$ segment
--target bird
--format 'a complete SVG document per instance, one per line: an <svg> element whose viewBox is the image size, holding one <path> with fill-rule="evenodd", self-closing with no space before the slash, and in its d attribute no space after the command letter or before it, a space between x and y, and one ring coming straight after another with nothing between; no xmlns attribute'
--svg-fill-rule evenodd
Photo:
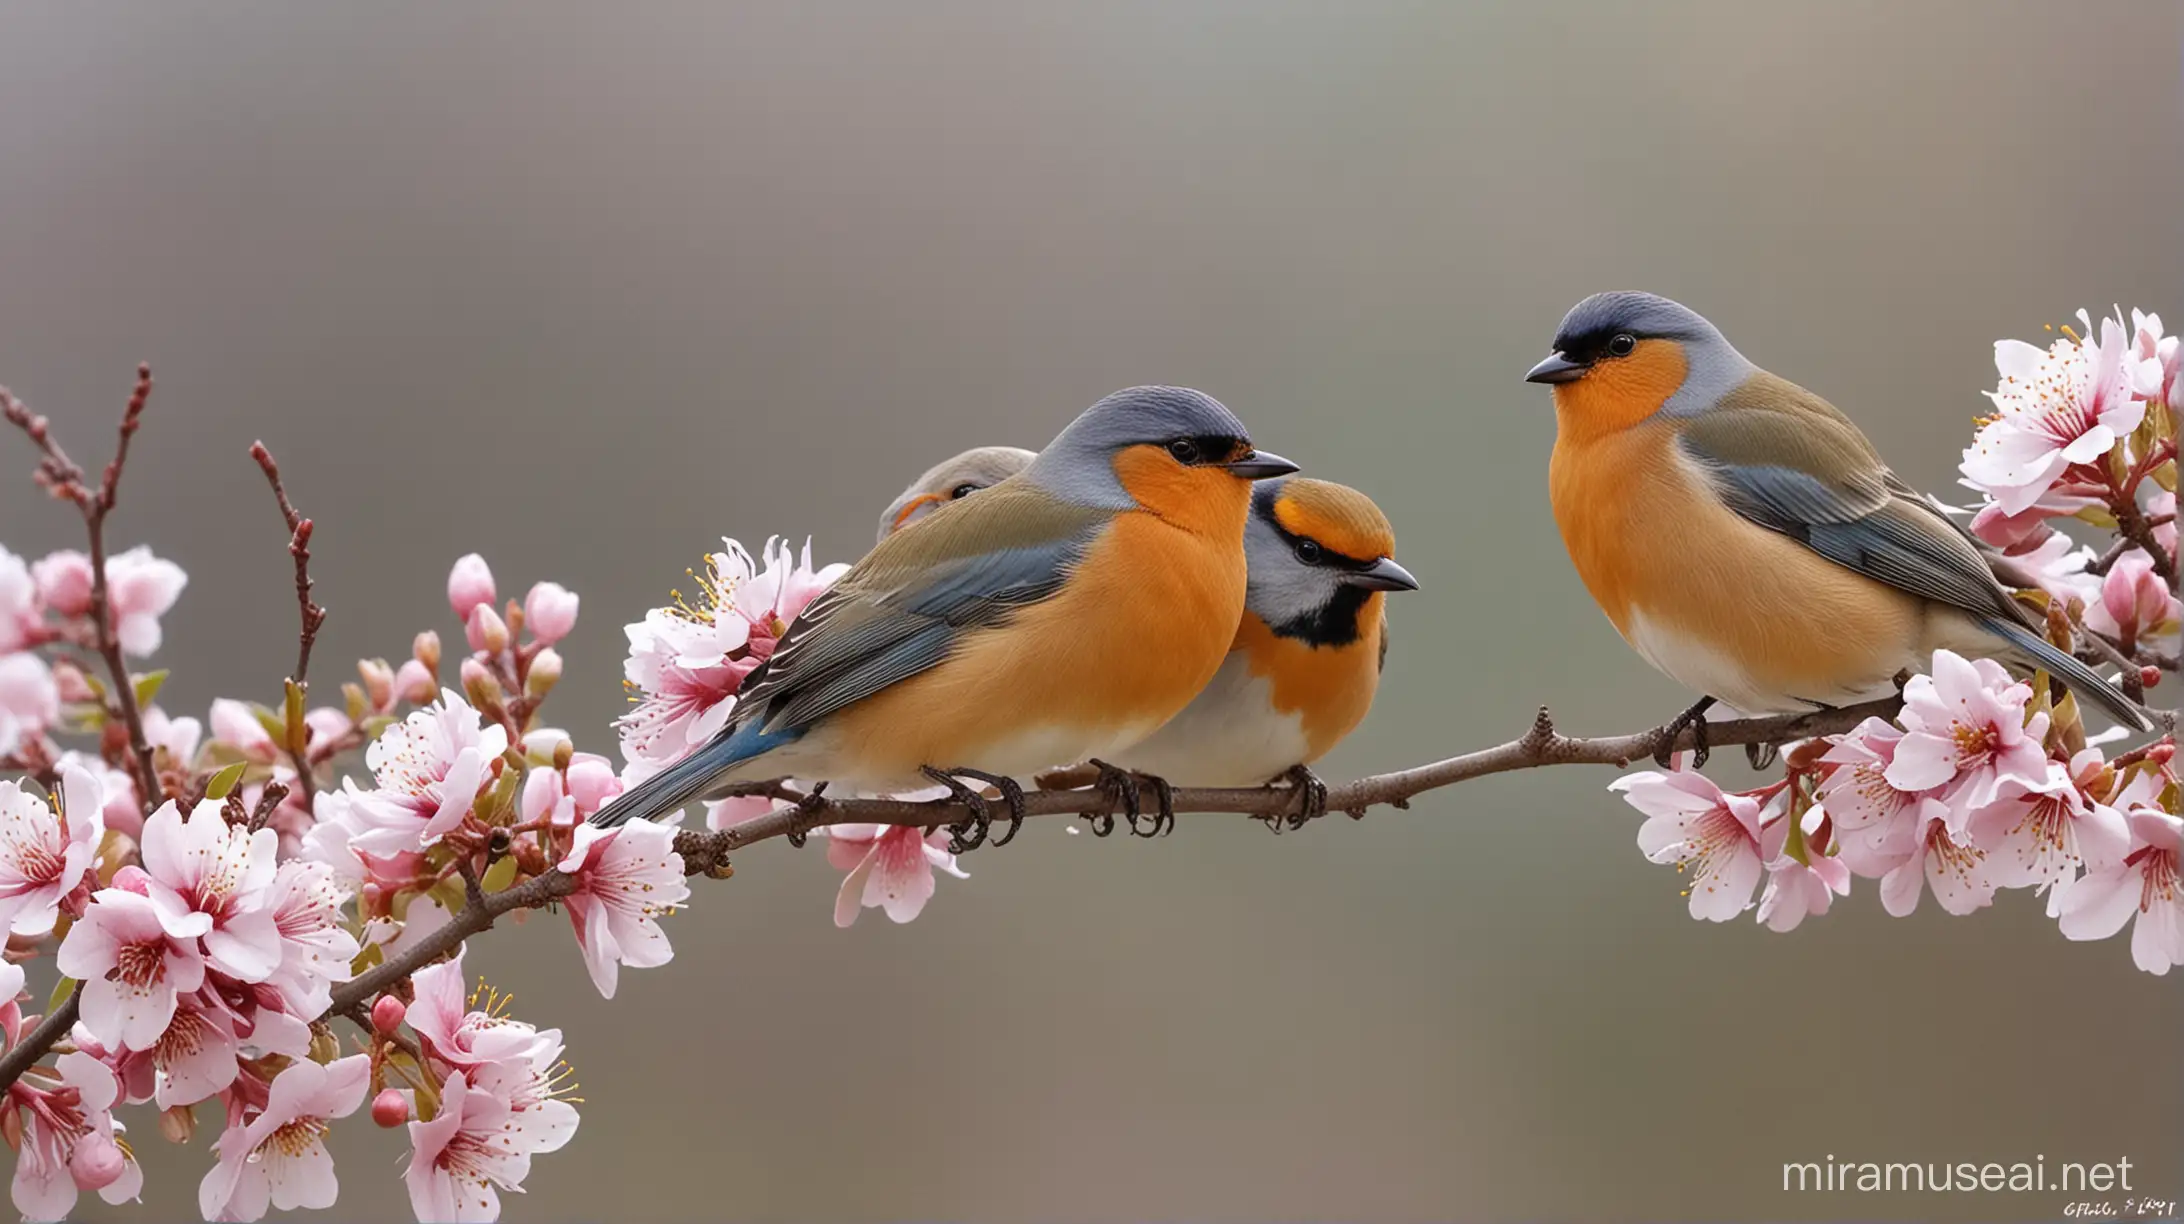
<svg viewBox="0 0 2184 1224"><path fill-rule="evenodd" d="M1019 775L1113 754L1149 735L1185 707L1221 667L1240 621L1247 584L1243 540L1253 481L1297 471L1295 463L1256 448L1241 421L1214 397L1189 388L1150 386L1115 392L1079 414L1024 470L977 494L939 506L913 528L890 534L799 614L771 656L746 678L727 726L690 755L616 798L591 818L602 827L657 816L744 784L793 776L878 793L942 784L969 814L951 827L953 844L965 850L984 843L991 823L983 795L960 779L993 784L1008 807L1011 838L1023 816Z"/></svg>
<svg viewBox="0 0 2184 1224"><path fill-rule="evenodd" d="M1925 670L1937 648L1990 657L2023 669L2041 668L2121 722L2144 731L2151 725L2143 710L2089 667L2045 640L2039 620L1997 581L1975 540L1938 505L1894 474L1853 421L1820 396L1751 363L1706 318L1674 301L1646 292L1618 291L1589 296L1567 312L1545 357L1524 377L1551 387L1558 429L1549 468L1550 500L1560 534L1583 583L1628 643L1655 668L1704 696L1658 732L1656 756L1665 767L1676 735L1691 726L1703 764L1706 711L1718 702L1746 715L1800 712L1851 704L1896 692L1898 676Z"/></svg>
<svg viewBox="0 0 2184 1224"><path fill-rule="evenodd" d="M1236 637L1217 675L1182 712L1141 744L1116 756L1116 766L1163 784L1210 787L1258 786L1286 779L1306 796L1288 818L1288 827L1299 827L1324 810L1326 787L1308 767L1358 727L1371 706L1387 656L1385 593L1418 588L1417 580L1393 559L1394 532L1383 511L1362 492L1332 482L1292 474L1257 481L1245 530L1248 594ZM984 446L938 464L907 488L882 517L883 536L918 521L903 510L928 499L960 498L990 486L1031 462L1033 451Z"/></svg>
<svg viewBox="0 0 2184 1224"><path fill-rule="evenodd" d="M1023 470L1035 457L1035 452L1011 446L985 446L967 450L929 469L908 487L880 516L877 538L883 540L900 528L919 521L943 504L991 486Z"/></svg>
<svg viewBox="0 0 2184 1224"><path fill-rule="evenodd" d="M1360 725L1373 701L1387 659L1386 593L1418 589L1418 581L1394 559L1394 532L1383 511L1363 493L1344 485L1300 475L1257 481L1244 537L1248 574L1244 611L1233 644L1217 675L1182 712L1147 739L1114 758L1123 768L1173 784L1210 787L1260 786L1286 777L1306 798L1287 818L1294 829L1324 811L1326 788L1308 767Z"/></svg>

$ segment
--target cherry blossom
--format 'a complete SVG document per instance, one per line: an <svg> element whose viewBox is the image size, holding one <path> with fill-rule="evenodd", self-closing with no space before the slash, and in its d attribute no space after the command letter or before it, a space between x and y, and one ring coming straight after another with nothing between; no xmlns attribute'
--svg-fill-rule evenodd
<svg viewBox="0 0 2184 1224"><path fill-rule="evenodd" d="M861 908L880 908L897 924L915 919L936 890L935 869L958 878L969 878L946 848L951 840L944 829L927 836L917 827L886 825L842 824L819 830L828 836L827 858L832 866L847 871L836 898L833 918L837 927L852 926Z"/></svg>
<svg viewBox="0 0 2184 1224"><path fill-rule="evenodd" d="M379 786L366 792L347 780L341 804L321 818L339 820L348 830L347 847L358 853L384 858L430 846L470 815L480 788L490 782L492 765L509 747L506 728L482 723L480 716L454 689L444 689L440 701L387 728L367 750L365 760Z"/></svg>
<svg viewBox="0 0 2184 1224"><path fill-rule="evenodd" d="M164 804L146 820L142 848L143 866L149 877L149 898L174 938L188 938L200 918L210 923L201 935L209 965L241 982L264 982L283 961L280 931L264 903L277 869L278 836L270 829L251 830L227 823L218 800L198 802L186 822L173 800Z"/></svg>
<svg viewBox="0 0 2184 1224"><path fill-rule="evenodd" d="M178 994L196 990L205 979L205 962L196 938L211 928L210 916L193 912L176 924L189 933L176 935L150 899L122 888L107 888L94 894L83 918L73 925L55 955L60 972L81 982L83 1024L105 1047L135 1050L150 1049L164 1033L175 1012Z"/></svg>
<svg viewBox="0 0 2184 1224"><path fill-rule="evenodd" d="M32 643L40 629L40 585L22 559L0 545L0 654L17 651Z"/></svg>
<svg viewBox="0 0 2184 1224"><path fill-rule="evenodd" d="M2129 847L2129 829L2122 813L2089 801L2082 792L2076 778L2100 767L2100 749L2086 748L2068 765L2050 759L2045 780L2033 786L2010 781L1995 801L1971 811L1966 826L1974 843L1985 852L1989 878L2000 887L2058 887L2076 878L2081 865L2098 869L2119 862Z"/></svg>
<svg viewBox="0 0 2184 1224"><path fill-rule="evenodd" d="M565 826L589 817L624 788L607 758L589 753L575 753L565 772L549 767L535 767L527 773L519 802L519 813L526 823L551 816L552 823Z"/></svg>
<svg viewBox="0 0 2184 1224"><path fill-rule="evenodd" d="M272 1080L264 1109L246 1125L231 1125L218 1140L219 1161L199 1185L199 1205L206 1220L256 1221L270 1208L282 1211L331 1208L338 1196L338 1183L324 1137L332 1120L348 1116L359 1108L371 1083L370 1058L359 1054L323 1065L307 1060L293 1063Z"/></svg>
<svg viewBox="0 0 2184 1224"><path fill-rule="evenodd" d="M1652 863L1672 863L1690 875L1686 893L1693 918L1719 922L1728 921L1747 909L1771 855L1763 855L1761 845L1762 803L1753 797L1724 792L1707 776L1680 767L1666 774L1648 771L1622 777L1608 787L1649 817L1638 832L1638 846Z"/></svg>
<svg viewBox="0 0 2184 1224"><path fill-rule="evenodd" d="M499 1218L499 1191L519 1192L529 1170L531 1150L509 1141L510 1104L490 1092L470 1086L465 1073L457 1070L443 1083L437 1113L430 1121L412 1121L408 1127L413 1149L405 1176L413 1208L420 1221L490 1221Z"/></svg>
<svg viewBox="0 0 2184 1224"><path fill-rule="evenodd" d="M62 811L56 814L41 795L23 789L15 780L0 780L0 933L40 937L56 927L62 900L83 884L100 844L104 832L103 787L96 777L72 763L62 769Z"/></svg>
<svg viewBox="0 0 2184 1224"><path fill-rule="evenodd" d="M1829 911L1834 895L1848 895L1851 885L1851 871L1839 858L1814 853L1805 861L1786 854L1777 857L1767 864L1767 883L1761 895L1756 916L1758 921L1773 931L1784 933L1794 930L1807 917L1823 916Z"/></svg>
<svg viewBox="0 0 2184 1224"><path fill-rule="evenodd" d="M280 864L268 890L266 907L278 932L281 950L279 964L267 980L280 994L291 1014L314 1017L328 1009L332 985L350 978L350 964L360 947L345 926L342 910L346 897L331 866L321 862L294 860Z"/></svg>
<svg viewBox="0 0 2184 1224"><path fill-rule="evenodd" d="M1905 732L1885 720L1870 717L1852 731L1835 739L1821 759L1830 770L1818 787L1821 806L1832 821L1840 858L1854 874L1877 879L1910 858L1917 849L1915 838L1920 800L1936 792L1900 790L1888 781L1888 771Z"/></svg>
<svg viewBox="0 0 2184 1224"><path fill-rule="evenodd" d="M110 1113L119 1093L114 1072L89 1053L75 1052L61 1055L54 1063L60 1081L54 1088L38 1088L20 1080L10 1091L11 1102L24 1105L23 1139L12 1180L12 1200L27 1221L59 1221L72 1214L80 1190L95 1190L105 1202L116 1205L138 1198L143 1175L132 1154L115 1139L120 1130Z"/></svg>
<svg viewBox="0 0 2184 1224"><path fill-rule="evenodd" d="M673 850L674 828L647 820L633 820L610 831L586 823L576 826L573 846L558 868L577 878L577 890L564 899L588 970L602 997L613 998L620 964L643 968L667 964L673 951L657 921L689 896L682 858Z"/></svg>
<svg viewBox="0 0 2184 1224"><path fill-rule="evenodd" d="M60 710L60 694L53 675L45 662L35 654L21 652L0 656L0 754L12 753L25 741L37 736L58 720Z"/></svg>
<svg viewBox="0 0 2184 1224"><path fill-rule="evenodd" d="M148 746L165 752L170 763L176 767L187 768L194 762L202 736L202 724L194 717L173 718L156 705L142 711L141 720Z"/></svg>
<svg viewBox="0 0 2184 1224"><path fill-rule="evenodd" d="M2107 453L2144 418L2145 404L2132 393L2155 363L2136 357L2119 319L2103 318L2096 344L2090 319L2081 310L2085 339L2060 338L2044 351L2022 341L2002 340L1995 345L1995 363L2002 382L1991 395L1999 414L1982 427L1963 459L1962 470L1968 482L1985 491L2010 515L2027 509L2074 464L2091 463Z"/></svg>
<svg viewBox="0 0 2184 1224"><path fill-rule="evenodd" d="M269 765L279 758L280 752L272 737L248 704L233 699L221 698L213 700L210 710L209 721L213 742L231 751L239 759L262 765Z"/></svg>
<svg viewBox="0 0 2184 1224"><path fill-rule="evenodd" d="M405 1018L433 1056L458 1069L469 1070L492 1063L511 1060L528 1062L537 1047L548 1043L558 1052L560 1045L558 1030L542 1034L528 1023L470 1008L465 986L464 951L458 950L452 958L421 969L413 977L414 997L405 1012Z"/></svg>
<svg viewBox="0 0 2184 1224"><path fill-rule="evenodd" d="M754 560L737 540L724 540L725 551L708 556L696 604L680 599L675 607L652 610L644 621L625 627L631 650L625 664L625 684L639 695L637 707L617 723L626 764L624 781L634 786L706 741L726 723L742 680L771 654L781 635L810 601L848 569L842 564L813 570L808 540L799 558L776 537L763 548L764 570L754 570Z"/></svg>
<svg viewBox="0 0 2184 1224"><path fill-rule="evenodd" d="M1920 791L1952 786L1956 804L1968 810L1990 804L2004 781L2035 787L2047 778L2046 757L2041 744L2049 719L2043 711L2027 722L2023 711L2032 694L2030 685L2013 681L2001 665L1988 659L1968 660L1944 649L1934 654L1931 674L1912 677L1906 687L1900 721L1905 730L1885 774L1889 784L1901 790Z"/></svg>
<svg viewBox="0 0 2184 1224"><path fill-rule="evenodd" d="M0 960L0 1037L4 1037L4 1045L13 1045L18 1038L22 1019L20 1003L25 981L25 972L20 964L10 961Z"/></svg>
<svg viewBox="0 0 2184 1224"><path fill-rule="evenodd" d="M2117 865L2088 872L2061 901L2059 917L2062 934L2073 940L2103 939L2113 935L2136 916L2131 950L2136 967L2159 976L2184 961L2184 819L2159 808L2161 780L2153 774L2140 774L2117 798L2117 806L2127 811L2131 836L2131 848Z"/></svg>
<svg viewBox="0 0 2184 1224"><path fill-rule="evenodd" d="M126 653L142 657L156 652L163 638L159 619L173 606L187 582L187 575L177 564L155 557L148 546L139 546L108 558L106 571L116 639Z"/></svg>
<svg viewBox="0 0 2184 1224"><path fill-rule="evenodd" d="M1884 910L1900 918L1913 913L1929 885L1937 901L1948 914L1963 915L1990 904L1997 888L1986 867L1986 857L1965 831L1961 814L1950 805L1929 797L1919 800L1913 834L1914 855L1880 878L1879 891Z"/></svg>
<svg viewBox="0 0 2184 1224"><path fill-rule="evenodd" d="M39 600L47 609L64 617L87 616L93 607L94 574L89 556L81 551L64 549L49 554L31 566L30 572L35 584Z"/></svg>
<svg viewBox="0 0 2184 1224"><path fill-rule="evenodd" d="M147 1050L124 1053L119 1062L124 1081L130 1085L132 1098L143 1099L147 1080L150 1085L150 1097L161 1108L193 1104L212 1097L230 1085L237 1076L239 1046L233 1013L221 1006L205 1004L196 993L179 999L177 1009L159 1038Z"/></svg>

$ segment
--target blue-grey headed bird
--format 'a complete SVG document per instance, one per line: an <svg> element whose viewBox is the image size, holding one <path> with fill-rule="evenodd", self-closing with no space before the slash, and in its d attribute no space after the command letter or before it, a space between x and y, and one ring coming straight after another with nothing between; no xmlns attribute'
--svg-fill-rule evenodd
<svg viewBox="0 0 2184 1224"><path fill-rule="evenodd" d="M1746 714L1804 711L1886 696L1899 673L1925 671L1938 648L2042 669L2132 728L2150 727L2145 712L2088 666L2047 642L2036 617L1999 584L1970 534L1891 471L1858 428L1826 400L1749 362L1704 318L1678 303L1645 292L1609 292L1586 298L1565 316L1548 357L1529 370L1527 381L1552 385L1558 429L1549 472L1553 514L1581 579L1625 639L1653 666L1706 697L1663 730L1694 724L1715 700Z"/></svg>
<svg viewBox="0 0 2184 1224"><path fill-rule="evenodd" d="M985 838L984 806L955 777L973 777L1014 793L1014 776L1112 754L1146 737L1180 711L1217 671L1234 637L1245 596L1244 526L1252 481L1297 470L1289 461L1255 449L1242 423L1212 396L1179 387L1140 387L1110 395L1078 416L1023 471L975 495L940 506L912 529L890 535L802 612L767 662L746 679L730 722L710 743L614 800L592 818L602 826L665 813L734 784L791 776L884 793L944 782L973 809L962 845Z"/></svg>
<svg viewBox="0 0 2184 1224"><path fill-rule="evenodd" d="M927 470L884 510L879 520L877 538L883 540L895 531L921 519L940 506L989 487L1025 469L1036 456L1034 452L1009 446L988 446L969 449Z"/></svg>

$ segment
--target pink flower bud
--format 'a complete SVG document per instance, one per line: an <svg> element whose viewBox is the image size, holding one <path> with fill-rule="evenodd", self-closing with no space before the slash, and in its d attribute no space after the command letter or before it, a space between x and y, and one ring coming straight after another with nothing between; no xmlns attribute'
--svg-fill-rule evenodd
<svg viewBox="0 0 2184 1224"><path fill-rule="evenodd" d="M109 1136L93 1132L78 1140L69 1160L70 1173L79 1189L93 1191L102 1189L116 1181L126 1170L126 1159Z"/></svg>
<svg viewBox="0 0 2184 1224"><path fill-rule="evenodd" d="M459 558L451 569L447 591L451 607L458 618L467 621L473 609L483 604L488 605L496 601L496 590L493 577L487 564L479 554L471 553Z"/></svg>
<svg viewBox="0 0 2184 1224"><path fill-rule="evenodd" d="M540 582L531 589L527 596L524 607L525 619L531 633L538 641L551 644L562 639L573 630L578 614L579 596L556 583Z"/></svg>
<svg viewBox="0 0 2184 1224"><path fill-rule="evenodd" d="M121 868L114 874L111 886L139 896L148 897L150 876L144 869L135 865L129 865Z"/></svg>
<svg viewBox="0 0 2184 1224"><path fill-rule="evenodd" d="M434 631L428 630L420 633L413 639L413 651L412 658L422 666L428 674L436 676L442 657L441 643L438 634Z"/></svg>
<svg viewBox="0 0 2184 1224"><path fill-rule="evenodd" d="M400 1091L393 1088L383 1089L374 1099L371 1108L371 1115L375 1124L383 1128L392 1128L404 1125L410 1119L410 1105Z"/></svg>
<svg viewBox="0 0 2184 1224"><path fill-rule="evenodd" d="M497 654L506 649L510 641L510 634L506 623L489 604L479 604L470 612L466 625L466 640L472 649Z"/></svg>
<svg viewBox="0 0 2184 1224"><path fill-rule="evenodd" d="M561 656L552 647L545 647L533 658L525 677L526 696L542 697L549 693L562 675L563 667Z"/></svg>
<svg viewBox="0 0 2184 1224"><path fill-rule="evenodd" d="M1971 521L1969 529L1976 537L1999 548L2010 549L2045 539L2053 530L2048 524L2049 512L2037 506L2015 515L2004 514L2001 505L1990 503L1979 511Z"/></svg>
<svg viewBox="0 0 2184 1224"><path fill-rule="evenodd" d="M463 692L472 705L482 710L500 703L502 691L497 681L488 667L476 658L463 660L459 670Z"/></svg>
<svg viewBox="0 0 2184 1224"><path fill-rule="evenodd" d="M358 671L368 701L372 709L382 711L392 708L396 697L394 669L384 660L376 659L358 661Z"/></svg>
<svg viewBox="0 0 2184 1224"><path fill-rule="evenodd" d="M594 754L584 754L572 760L567 772L567 786L576 803L579 813L587 817L623 791L623 785L612 765L604 758Z"/></svg>
<svg viewBox="0 0 2184 1224"><path fill-rule="evenodd" d="M2121 630L2135 635L2153 631L2171 616L2172 600L2164 583L2153 571L2151 559L2142 549L2132 549L2117 560L2104 579L2101 590L2103 608Z"/></svg>
<svg viewBox="0 0 2184 1224"><path fill-rule="evenodd" d="M31 570L36 589L46 607L64 616L86 615L92 608L93 574L89 556L73 550L59 550L34 563Z"/></svg>
<svg viewBox="0 0 2184 1224"><path fill-rule="evenodd" d="M58 659L51 664L51 671L61 701L72 703L90 702L96 699L96 694L84 673L72 660Z"/></svg>
<svg viewBox="0 0 2184 1224"><path fill-rule="evenodd" d="M397 1032L403 1023L406 1015L406 1008L401 1000L391 995L382 995L374 1004L371 1010L371 1019L374 1029L382 1035L390 1036Z"/></svg>
<svg viewBox="0 0 2184 1224"><path fill-rule="evenodd" d="M393 683L395 697L416 704L429 704L434 698L437 691L436 681L432 671L416 659L405 660L395 675Z"/></svg>

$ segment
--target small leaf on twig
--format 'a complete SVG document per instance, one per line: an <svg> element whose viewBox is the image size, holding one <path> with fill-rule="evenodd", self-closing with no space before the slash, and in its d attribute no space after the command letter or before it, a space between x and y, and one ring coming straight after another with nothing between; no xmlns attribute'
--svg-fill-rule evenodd
<svg viewBox="0 0 2184 1224"><path fill-rule="evenodd" d="M161 669L134 677L134 691L139 708L148 707L156 697L170 673L169 669Z"/></svg>
<svg viewBox="0 0 2184 1224"><path fill-rule="evenodd" d="M206 798L213 800L225 800L241 779L247 767L247 762L238 761L223 767L217 771L208 779L205 792Z"/></svg>

